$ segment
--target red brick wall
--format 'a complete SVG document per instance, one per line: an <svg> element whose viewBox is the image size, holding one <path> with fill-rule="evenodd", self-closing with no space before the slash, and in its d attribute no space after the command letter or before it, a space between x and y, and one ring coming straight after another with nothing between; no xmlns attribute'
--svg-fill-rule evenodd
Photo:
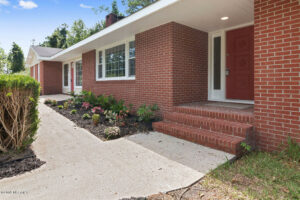
<svg viewBox="0 0 300 200"><path fill-rule="evenodd" d="M144 103L149 104L157 103L162 111L166 111L171 110L174 105L184 103L195 101L206 100L207 96L207 45L208 39L206 33L175 23L169 23L136 35L136 80L132 81L95 81L95 51L88 52L82 55L83 65L83 90L90 90L98 94L111 94L120 99L124 99L128 104L131 103L137 107Z"/></svg>
<svg viewBox="0 0 300 200"><path fill-rule="evenodd" d="M258 145L261 149L269 151L278 150L278 146L282 143L286 143L288 136L300 143L300 74L300 52L299 48L300 42L300 6L298 0L255 0L255 73L255 125L257 132L257 137Z"/></svg>
<svg viewBox="0 0 300 200"><path fill-rule="evenodd" d="M172 48L173 36L173 30L174 26L173 23L169 23L136 35L136 81L138 86L137 91L137 99L139 100L138 105L143 103L150 104L157 103L161 109L161 111L170 110L173 105L173 84L172 80L173 76L172 72L173 64L173 52Z"/></svg>
<svg viewBox="0 0 300 200"><path fill-rule="evenodd" d="M42 90L42 94L58 94L62 93L62 63L60 62L56 62L44 61L40 63L41 76L40 79Z"/></svg>
<svg viewBox="0 0 300 200"><path fill-rule="evenodd" d="M173 23L174 29L173 45L174 49L173 66L173 85L174 83L173 100L175 105L192 102L199 101L203 101L207 100L208 92L208 33L200 31L189 27Z"/></svg>

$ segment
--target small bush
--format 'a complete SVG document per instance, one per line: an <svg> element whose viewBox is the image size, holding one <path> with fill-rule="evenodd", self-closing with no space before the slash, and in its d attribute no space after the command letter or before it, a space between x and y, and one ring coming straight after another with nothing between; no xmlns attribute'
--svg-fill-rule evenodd
<svg viewBox="0 0 300 200"><path fill-rule="evenodd" d="M52 106L56 106L57 105L57 101L56 100L52 100L51 104Z"/></svg>
<svg viewBox="0 0 300 200"><path fill-rule="evenodd" d="M112 139L118 137L120 134L120 128L116 126L112 127L109 127L104 130L105 135L107 139Z"/></svg>
<svg viewBox="0 0 300 200"><path fill-rule="evenodd" d="M78 110L74 109L70 111L70 114L76 114L78 112L76 111Z"/></svg>
<svg viewBox="0 0 300 200"><path fill-rule="evenodd" d="M60 105L56 107L58 107L58 109L62 109L65 108L61 105Z"/></svg>
<svg viewBox="0 0 300 200"><path fill-rule="evenodd" d="M140 121L149 122L155 118L155 112L159 110L158 106L155 104L147 106L144 104L138 108L137 114L139 118L137 119Z"/></svg>
<svg viewBox="0 0 300 200"><path fill-rule="evenodd" d="M69 103L68 102L64 102L63 108L66 110L69 108Z"/></svg>
<svg viewBox="0 0 300 200"><path fill-rule="evenodd" d="M44 103L45 104L50 105L52 102L52 100L48 99L46 99Z"/></svg>
<svg viewBox="0 0 300 200"><path fill-rule="evenodd" d="M0 152L6 152L12 150L21 150L26 148L34 141L36 132L38 128L39 121L38 116L38 110L37 108L40 91L40 86L38 82L28 76L16 75L0 75Z"/></svg>
<svg viewBox="0 0 300 200"><path fill-rule="evenodd" d="M94 106L97 105L97 97L90 91L82 91L81 95L82 93L83 100L84 102L88 102L90 104Z"/></svg>
<svg viewBox="0 0 300 200"><path fill-rule="evenodd" d="M82 119L87 120L87 119L91 119L91 116L87 113L86 113L82 115Z"/></svg>
<svg viewBox="0 0 300 200"><path fill-rule="evenodd" d="M93 124L96 126L99 124L100 120L100 115L98 114L93 114L92 117Z"/></svg>

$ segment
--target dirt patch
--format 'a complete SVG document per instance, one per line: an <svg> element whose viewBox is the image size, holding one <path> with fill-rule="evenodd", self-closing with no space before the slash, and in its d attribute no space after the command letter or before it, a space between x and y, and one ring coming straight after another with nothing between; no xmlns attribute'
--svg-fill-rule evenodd
<svg viewBox="0 0 300 200"><path fill-rule="evenodd" d="M12 153L0 154L0 179L6 178L18 175L38 168L44 164L45 164L45 162L38 159L34 153L31 149L28 149L21 153Z"/></svg>
<svg viewBox="0 0 300 200"><path fill-rule="evenodd" d="M115 125L110 124L103 114L100 115L100 121L98 125L96 127L93 123L91 119L86 120L82 119L82 115L86 113L92 116L93 114L90 110L86 110L83 108L77 109L76 108L77 112L76 114L71 114L71 110L75 109L73 108L63 109L59 109L58 106L52 106L48 104L48 106L75 123L78 127L84 128L88 130L94 135L104 141L108 139L105 136L104 131L106 128L114 126ZM131 135L140 132L148 132L153 130L152 126L152 122L147 123L143 122L139 122L137 119L137 116L131 115L127 115L129 116L124 119L124 123L120 126L119 125L120 130L120 134L119 137L114 138L110 138L110 139L114 139L126 136L127 135ZM58 104L56 105L64 105L62 104L66 101L61 101L56 103ZM155 120L158 121L159 119Z"/></svg>

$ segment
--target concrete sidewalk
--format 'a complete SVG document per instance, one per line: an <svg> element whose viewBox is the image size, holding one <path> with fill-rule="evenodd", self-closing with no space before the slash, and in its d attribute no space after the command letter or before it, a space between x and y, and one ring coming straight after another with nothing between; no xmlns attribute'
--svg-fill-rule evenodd
<svg viewBox="0 0 300 200"><path fill-rule="evenodd" d="M41 199L80 200L85 199L89 200L98 199L108 200L134 196L145 196L160 192L164 192L186 186L196 181L207 173L211 169L233 157L233 155L211 149L158 133L140 134L107 142L102 141L83 129L76 127L76 125L47 106L40 104L39 106L41 121L41 125L38 131L38 137L33 146L34 150L39 158L47 163L40 168L31 172L18 176L1 180L0 183L0 199ZM9 194L14 191L17 194Z"/></svg>

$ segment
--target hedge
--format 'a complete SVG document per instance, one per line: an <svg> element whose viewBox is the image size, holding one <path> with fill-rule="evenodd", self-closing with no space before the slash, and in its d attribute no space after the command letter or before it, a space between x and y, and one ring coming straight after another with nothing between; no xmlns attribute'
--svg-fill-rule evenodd
<svg viewBox="0 0 300 200"><path fill-rule="evenodd" d="M40 87L39 83L32 78L28 76L20 75L0 75L0 152L5 152L13 150L21 150L26 148L34 141L35 137L38 127L39 122L37 105L38 105L39 96L40 92Z"/></svg>

